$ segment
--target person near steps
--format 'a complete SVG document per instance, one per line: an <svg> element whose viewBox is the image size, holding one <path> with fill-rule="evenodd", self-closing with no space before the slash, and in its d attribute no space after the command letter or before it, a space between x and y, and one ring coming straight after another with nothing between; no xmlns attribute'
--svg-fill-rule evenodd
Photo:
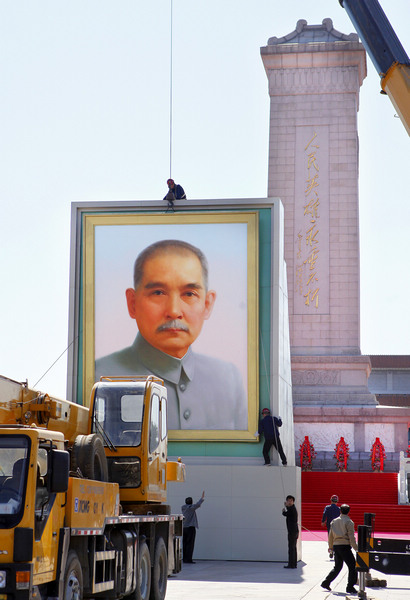
<svg viewBox="0 0 410 600"><path fill-rule="evenodd" d="M323 512L321 524L324 528L326 525L328 534L329 536L331 522L336 518L340 516L340 508L337 504L339 500L338 496L334 494L330 497L331 504L326 506ZM333 557L333 551L329 548L328 550L330 559L334 558Z"/></svg>

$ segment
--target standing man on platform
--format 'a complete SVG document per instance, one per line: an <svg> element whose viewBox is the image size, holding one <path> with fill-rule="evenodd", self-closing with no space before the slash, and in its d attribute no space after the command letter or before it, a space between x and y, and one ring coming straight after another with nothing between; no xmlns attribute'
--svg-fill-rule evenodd
<svg viewBox="0 0 410 600"><path fill-rule="evenodd" d="M297 568L297 540L299 535L298 520L298 515L297 510L294 504L295 500L294 496L288 495L284 504L284 508L282 509L282 513L286 518L286 522L288 534L288 564L284 566L284 568L293 569Z"/></svg>
<svg viewBox="0 0 410 600"><path fill-rule="evenodd" d="M282 421L280 417L272 417L268 408L264 408L262 411L262 418L259 422L258 432L260 436L263 434L265 440L263 448L263 454L266 466L270 466L271 462L269 453L272 445L276 448L280 456L283 466L287 466L287 460L283 450L278 429L278 428L282 426Z"/></svg>
<svg viewBox="0 0 410 600"><path fill-rule="evenodd" d="M203 504L205 492L203 491L202 495L198 502L194 505L192 497L187 497L185 500L185 504L180 508L184 517L183 526L183 562L194 564L194 561L192 560L196 534L196 530L198 527L198 522L196 512L196 510Z"/></svg>
<svg viewBox="0 0 410 600"><path fill-rule="evenodd" d="M331 522L336 518L340 516L340 509L337 505L339 499L337 495L332 495L330 499L332 504L326 506L323 512L322 519L322 524L321 522L322 527L326 526L328 534L329 536ZM333 557L333 551L334 550L328 549L330 559L334 558Z"/></svg>
<svg viewBox="0 0 410 600"><path fill-rule="evenodd" d="M335 565L321 584L324 589L331 591L330 583L338 576L345 562L349 570L346 593L354 594L358 592L354 586L357 581L357 575L355 567L356 561L352 551L352 547L357 553L358 549L354 534L354 523L349 517L350 506L344 503L340 508L341 512L340 516L332 521L329 534L329 548L334 551L335 557Z"/></svg>

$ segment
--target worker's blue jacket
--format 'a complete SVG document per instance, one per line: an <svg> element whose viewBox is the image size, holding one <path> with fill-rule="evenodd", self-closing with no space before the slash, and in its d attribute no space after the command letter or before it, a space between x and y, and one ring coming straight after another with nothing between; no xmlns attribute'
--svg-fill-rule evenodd
<svg viewBox="0 0 410 600"><path fill-rule="evenodd" d="M267 415L259 421L258 433L264 435L265 440L279 439L279 433L278 428L282 426L282 420L277 417L272 417L271 415Z"/></svg>

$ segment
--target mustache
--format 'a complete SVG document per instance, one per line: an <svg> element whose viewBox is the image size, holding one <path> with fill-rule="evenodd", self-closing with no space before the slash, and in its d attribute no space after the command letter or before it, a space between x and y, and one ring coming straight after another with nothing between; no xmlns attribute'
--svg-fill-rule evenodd
<svg viewBox="0 0 410 600"><path fill-rule="evenodd" d="M156 331L161 332L166 331L172 329L176 329L189 333L189 329L187 325L180 320L176 319L175 320L171 320L167 321L158 327Z"/></svg>

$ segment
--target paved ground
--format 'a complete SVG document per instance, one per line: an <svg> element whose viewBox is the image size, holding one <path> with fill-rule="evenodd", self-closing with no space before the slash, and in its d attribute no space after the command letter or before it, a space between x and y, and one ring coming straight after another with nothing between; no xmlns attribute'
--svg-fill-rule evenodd
<svg viewBox="0 0 410 600"><path fill-rule="evenodd" d="M331 584L332 592L321 589L320 583L331 569L333 564L327 556L327 544L323 541L302 541L302 549L303 559L296 570L283 569L283 563L221 561L198 561L192 565L183 565L183 572L169 579L166 600L234 600L238 599L249 600L321 600L343 598L357 598L357 596L347 596L345 592L347 576L347 569L345 565L339 577ZM387 580L387 588L366 588L367 600L410 600L410 576L385 575L372 570L373 577Z"/></svg>

